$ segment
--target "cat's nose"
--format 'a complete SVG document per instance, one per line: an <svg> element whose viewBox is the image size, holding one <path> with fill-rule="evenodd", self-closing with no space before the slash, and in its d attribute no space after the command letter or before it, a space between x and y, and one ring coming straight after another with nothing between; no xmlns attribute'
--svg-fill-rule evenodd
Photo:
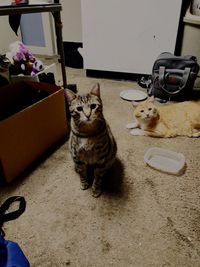
<svg viewBox="0 0 200 267"><path fill-rule="evenodd" d="M86 114L88 115L85 114L85 115L86 121L90 121L90 116L91 118L90 114Z"/></svg>
<svg viewBox="0 0 200 267"><path fill-rule="evenodd" d="M91 111L88 109L89 110L84 110L84 111L85 116L88 120L91 114Z"/></svg>
<svg viewBox="0 0 200 267"><path fill-rule="evenodd" d="M89 114L85 114L86 118L89 119L91 114L87 113Z"/></svg>

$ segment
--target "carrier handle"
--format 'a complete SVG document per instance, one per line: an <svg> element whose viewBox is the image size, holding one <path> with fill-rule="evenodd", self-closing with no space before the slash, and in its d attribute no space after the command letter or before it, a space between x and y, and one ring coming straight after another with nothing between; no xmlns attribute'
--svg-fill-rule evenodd
<svg viewBox="0 0 200 267"><path fill-rule="evenodd" d="M165 68L164 66L160 66L159 69L159 85L166 93L170 95L174 95L180 92L185 87L189 77L190 73L190 68L186 68L183 70L173 70L169 69L167 73L181 74L183 73L180 85L178 87L177 85L178 89L176 91L170 92L165 88L165 77L166 73Z"/></svg>
<svg viewBox="0 0 200 267"><path fill-rule="evenodd" d="M20 196L15 196L8 198L0 207L0 232L3 225L3 223L11 220L15 220L17 218L25 211L26 207L26 202L24 197ZM12 203L14 203L15 202L19 202L19 208L17 210L10 212L8 212L9 209Z"/></svg>

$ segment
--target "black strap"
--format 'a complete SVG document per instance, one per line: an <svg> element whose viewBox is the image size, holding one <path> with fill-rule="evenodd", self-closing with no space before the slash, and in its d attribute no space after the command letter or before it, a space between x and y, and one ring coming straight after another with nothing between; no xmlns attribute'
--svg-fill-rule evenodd
<svg viewBox="0 0 200 267"><path fill-rule="evenodd" d="M1 229L3 225L3 223L11 220L15 220L17 218L25 211L26 207L26 202L24 197L20 196L14 196L9 198L0 206L0 232L1 230L3 234L3 231ZM10 212L8 212L9 209L12 203L14 203L15 202L19 202L19 208L17 210Z"/></svg>

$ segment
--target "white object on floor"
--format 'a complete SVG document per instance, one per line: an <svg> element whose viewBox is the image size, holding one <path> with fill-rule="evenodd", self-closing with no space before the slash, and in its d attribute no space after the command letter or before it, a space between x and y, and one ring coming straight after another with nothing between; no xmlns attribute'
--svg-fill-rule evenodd
<svg viewBox="0 0 200 267"><path fill-rule="evenodd" d="M120 93L120 97L125 100L134 101L140 101L144 100L149 96L146 93L137 89L127 89L125 90Z"/></svg>
<svg viewBox="0 0 200 267"><path fill-rule="evenodd" d="M144 156L144 161L150 166L156 169L167 173L174 174L178 175L181 174L184 169L185 165L185 157L182 153L178 153L170 150L156 147L151 147L153 148L148 149Z"/></svg>

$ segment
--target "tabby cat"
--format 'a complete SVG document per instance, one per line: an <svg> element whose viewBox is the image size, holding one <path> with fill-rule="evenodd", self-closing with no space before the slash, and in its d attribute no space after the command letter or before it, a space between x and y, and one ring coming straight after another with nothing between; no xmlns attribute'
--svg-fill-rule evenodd
<svg viewBox="0 0 200 267"><path fill-rule="evenodd" d="M93 171L92 194L94 197L98 197L102 191L102 180L106 172L114 163L117 151L117 145L109 127L103 115L103 108L102 101L100 97L100 86L97 82L93 87L89 93L81 95L76 94L69 90L66 90L66 97L69 105L69 109L71 116L71 129L69 145L71 154L75 165L75 171L80 174L81 188L84 190L89 187L89 183L87 175L89 166Z"/></svg>
<svg viewBox="0 0 200 267"><path fill-rule="evenodd" d="M133 102L133 106L135 107L134 114L135 122L127 125L129 129L133 128L130 133L133 135L143 135L155 137L173 137L177 136L200 137L200 101L188 101L176 103L172 103L162 106L156 106L154 103L154 98L153 96L142 102Z"/></svg>

